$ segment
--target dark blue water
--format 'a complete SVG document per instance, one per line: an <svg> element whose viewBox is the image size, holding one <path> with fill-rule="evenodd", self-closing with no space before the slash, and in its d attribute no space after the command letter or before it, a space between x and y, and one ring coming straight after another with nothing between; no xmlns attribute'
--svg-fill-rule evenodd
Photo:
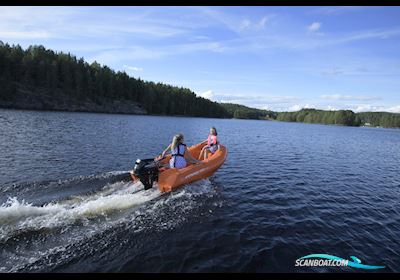
<svg viewBox="0 0 400 280"><path fill-rule="evenodd" d="M312 253L330 254L347 259L355 255L365 264L386 266L380 272L400 271L400 164L400 130L330 126L266 121L118 115L0 110L0 271L75 272L363 272L361 269L346 267L295 267L295 260ZM228 148L228 157L224 165L209 179L200 181L163 196L155 189L145 192L124 178L136 158L147 158L160 153L168 144L175 133L182 132L188 146L206 139L210 125L217 128L220 141Z"/></svg>

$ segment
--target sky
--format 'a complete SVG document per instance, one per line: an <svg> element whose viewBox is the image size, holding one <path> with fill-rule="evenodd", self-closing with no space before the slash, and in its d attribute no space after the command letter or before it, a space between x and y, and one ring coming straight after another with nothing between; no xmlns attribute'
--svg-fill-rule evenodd
<svg viewBox="0 0 400 280"><path fill-rule="evenodd" d="M0 41L11 44L18 44L25 48L31 45L42 45L53 50L67 52L83 58L90 63L94 61L118 71L124 71L132 77L189 88L198 95L215 101L237 103L252 107L277 111L295 111L305 107L331 110L348 109L358 112L367 111L377 111L400 112L400 7L333 7L329 6L317 7L215 7L145 7L1 7L0 9Z"/></svg>

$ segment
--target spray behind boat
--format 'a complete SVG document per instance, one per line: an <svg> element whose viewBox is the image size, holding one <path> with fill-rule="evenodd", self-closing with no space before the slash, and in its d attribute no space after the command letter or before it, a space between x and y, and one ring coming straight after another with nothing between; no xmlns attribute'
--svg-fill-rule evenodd
<svg viewBox="0 0 400 280"><path fill-rule="evenodd" d="M149 159L137 159L135 163L133 171L131 171L132 178L135 180L135 179L139 179L142 184L144 185L144 189L146 190L152 188L154 181L158 181L159 169L159 160Z"/></svg>

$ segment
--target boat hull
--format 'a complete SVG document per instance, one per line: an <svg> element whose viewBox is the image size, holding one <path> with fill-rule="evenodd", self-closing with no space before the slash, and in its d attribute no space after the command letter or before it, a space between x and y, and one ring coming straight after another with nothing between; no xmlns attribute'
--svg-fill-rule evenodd
<svg viewBox="0 0 400 280"><path fill-rule="evenodd" d="M220 145L219 149L213 154L209 153L207 160L202 160L202 164L190 164L186 167L182 169L171 168L159 173L157 184L161 192L169 192L184 185L189 184L196 181L207 178L213 175L225 161L227 155L227 151L226 146ZM188 148L193 157L198 158L202 148L208 143L205 140L204 142L194 145ZM160 162L163 164L168 164L171 156L167 156L167 157ZM136 179L133 177L134 181Z"/></svg>

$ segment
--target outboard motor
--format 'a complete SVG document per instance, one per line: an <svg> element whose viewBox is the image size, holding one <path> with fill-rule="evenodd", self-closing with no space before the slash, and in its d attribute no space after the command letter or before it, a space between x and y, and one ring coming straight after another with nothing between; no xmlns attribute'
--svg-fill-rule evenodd
<svg viewBox="0 0 400 280"><path fill-rule="evenodd" d="M133 170L133 174L137 177L138 177L141 182L144 186L145 191L146 190L152 188L153 184L153 182L158 180L158 175L159 171L157 162L156 162L152 159L137 159Z"/></svg>

